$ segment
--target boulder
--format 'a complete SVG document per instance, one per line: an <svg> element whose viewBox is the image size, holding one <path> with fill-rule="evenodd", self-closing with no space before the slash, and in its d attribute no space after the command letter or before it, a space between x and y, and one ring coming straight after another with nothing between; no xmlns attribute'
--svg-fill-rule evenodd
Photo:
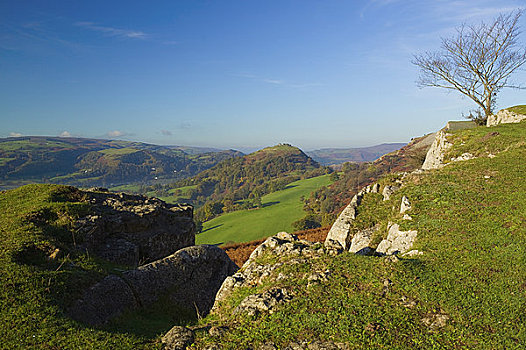
<svg viewBox="0 0 526 350"><path fill-rule="evenodd" d="M326 241L333 240L339 242L343 249L347 250L350 248L351 242L353 235L351 228L351 223L356 217L357 213L357 209L362 199L365 192L364 189L355 195L347 207L343 210L334 223L329 232L327 236Z"/></svg>
<svg viewBox="0 0 526 350"><path fill-rule="evenodd" d="M85 291L83 297L79 300L68 310L68 314L75 320L88 325L98 325L106 323L109 320L120 315L125 311L135 309L140 306L134 295L133 291L127 283L120 277L113 275L109 275L100 282Z"/></svg>
<svg viewBox="0 0 526 350"><path fill-rule="evenodd" d="M417 231L409 230L411 231L400 231L400 228L398 224L394 224L389 227L388 234L387 238L381 241L376 250L376 253L380 255L384 255L403 254L411 249L415 239L417 235Z"/></svg>
<svg viewBox="0 0 526 350"><path fill-rule="evenodd" d="M179 326L175 326L167 332L162 338L161 340L164 345L164 350L183 350L185 349L194 342L194 336L193 332L189 329L185 327Z"/></svg>
<svg viewBox="0 0 526 350"><path fill-rule="evenodd" d="M367 229L359 231L354 235L352 239L351 244L349 251L352 253L363 255L371 255L374 253L374 249L371 247L371 243L373 235L378 229L378 227L372 227Z"/></svg>
<svg viewBox="0 0 526 350"><path fill-rule="evenodd" d="M160 298L168 295L171 301L180 308L197 312L202 316L207 314L213 305L215 296L219 288L227 276L232 275L238 268L221 248L210 245L202 245L184 248L165 258L129 271L124 272L121 276L110 275L86 291L83 296L68 312L73 319L92 325L103 324L127 310L133 310L140 306L145 307L155 302Z"/></svg>
<svg viewBox="0 0 526 350"><path fill-rule="evenodd" d="M176 205L168 204L159 199L136 195L129 195L122 193L83 191L84 196L91 205L91 214L76 221L77 238L81 249L87 250L102 258L116 263L134 266L138 266L140 262L148 263L165 257L182 248L195 244L195 225L193 221L193 207L186 205Z"/></svg>
<svg viewBox="0 0 526 350"><path fill-rule="evenodd" d="M488 117L487 122L487 127L495 126L499 124L506 123L517 123L525 119L526 119L526 115L520 114L505 109L499 111L496 115L492 115Z"/></svg>

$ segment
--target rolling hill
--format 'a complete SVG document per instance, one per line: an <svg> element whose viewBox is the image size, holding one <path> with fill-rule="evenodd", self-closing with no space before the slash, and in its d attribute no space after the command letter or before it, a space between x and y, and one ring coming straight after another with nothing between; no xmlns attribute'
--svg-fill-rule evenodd
<svg viewBox="0 0 526 350"><path fill-rule="evenodd" d="M241 157L227 159L208 169L192 177L151 190L156 190L158 195L167 194L172 194L182 201L188 202L199 208L196 212L196 219L204 222L222 213L262 206L261 197L266 194L285 188L291 182L328 173L330 169L321 166L298 148L287 144L274 145Z"/></svg>
<svg viewBox="0 0 526 350"><path fill-rule="evenodd" d="M168 147L135 142L78 138L66 138L34 136L0 139L0 188L8 188L31 182L44 182L82 186L109 186L133 183L148 183L175 180L191 176L216 164L222 160L243 155L235 150L205 153L196 148L188 148L192 154L187 154L178 147Z"/></svg>

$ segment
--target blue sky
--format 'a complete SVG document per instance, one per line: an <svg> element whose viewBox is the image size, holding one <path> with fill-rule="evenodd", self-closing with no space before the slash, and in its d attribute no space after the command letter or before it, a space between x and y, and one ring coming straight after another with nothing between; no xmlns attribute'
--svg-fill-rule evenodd
<svg viewBox="0 0 526 350"><path fill-rule="evenodd" d="M451 35L459 24L492 20L498 13L526 7L526 0L474 1L426 0L391 0L347 1L336 0L98 1L44 1L3 0L0 4L0 137L19 135L62 135L133 140L161 144L209 146L247 150L287 141L306 150L324 147L356 147L388 142L407 142L413 137L437 130L449 120L456 119L476 106L468 100L439 89L418 89L415 84L419 72L410 62L413 54L439 48L440 37ZM500 94L499 108L526 103L526 91L506 90ZM522 71L514 75L515 82L526 83L526 73ZM521 27L526 30L526 16L522 16Z"/></svg>

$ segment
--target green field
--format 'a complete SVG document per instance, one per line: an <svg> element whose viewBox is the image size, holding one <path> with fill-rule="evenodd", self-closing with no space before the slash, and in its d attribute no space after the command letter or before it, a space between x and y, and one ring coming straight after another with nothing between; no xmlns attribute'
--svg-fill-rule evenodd
<svg viewBox="0 0 526 350"><path fill-rule="evenodd" d="M286 189L269 194L262 197L263 208L258 209L244 210L228 213L204 223L203 228L203 232L196 236L196 240L197 244L217 244L231 242L243 242L250 241L272 235L280 231L291 231L293 222L303 217L305 213L303 210L303 204L301 200L301 196L307 196L313 191L322 186L328 185L330 182L328 174L318 177L297 181L288 185Z"/></svg>

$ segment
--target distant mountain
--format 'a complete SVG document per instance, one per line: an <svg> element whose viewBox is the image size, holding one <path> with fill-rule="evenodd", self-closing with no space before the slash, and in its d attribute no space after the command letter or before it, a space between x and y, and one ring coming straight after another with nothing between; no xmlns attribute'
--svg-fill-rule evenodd
<svg viewBox="0 0 526 350"><path fill-rule="evenodd" d="M385 143L383 144L369 147L357 148L328 148L310 151L307 154L322 165L326 165L341 164L347 162L368 162L373 161L388 153L392 152L399 149L405 145L405 143Z"/></svg>
<svg viewBox="0 0 526 350"><path fill-rule="evenodd" d="M321 175L330 170L321 166L315 161L298 148L285 144L275 146L266 148L244 156L226 159L212 167L194 176L160 188L152 188L160 196L170 194L182 201L187 201L194 205L203 207L196 214L198 219L207 220L223 212L260 206L260 197L265 194L285 188L290 183L299 179Z"/></svg>
<svg viewBox="0 0 526 350"><path fill-rule="evenodd" d="M194 175L213 166L219 162L229 158L243 156L241 152L229 150L225 151L203 153L194 148L189 148L193 154L186 153L181 146L171 147L136 142L79 138L67 138L35 136L0 139L0 188L7 188L30 182L44 182L85 186L109 186L133 183L145 183L173 181Z"/></svg>

